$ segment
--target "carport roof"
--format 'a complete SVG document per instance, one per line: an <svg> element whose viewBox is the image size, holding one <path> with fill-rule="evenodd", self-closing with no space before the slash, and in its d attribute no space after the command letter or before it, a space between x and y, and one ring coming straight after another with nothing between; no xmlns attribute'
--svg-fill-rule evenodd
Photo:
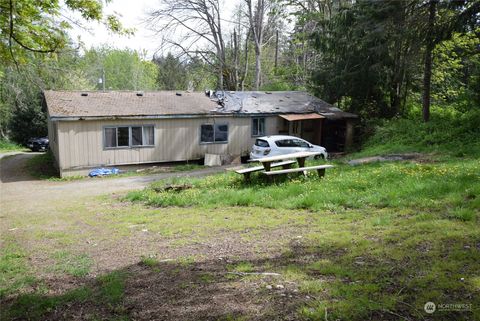
<svg viewBox="0 0 480 321"><path fill-rule="evenodd" d="M308 114L294 114L278 115L282 118L287 120L288 121L308 120L319 119L324 119L325 117L316 113L310 113Z"/></svg>

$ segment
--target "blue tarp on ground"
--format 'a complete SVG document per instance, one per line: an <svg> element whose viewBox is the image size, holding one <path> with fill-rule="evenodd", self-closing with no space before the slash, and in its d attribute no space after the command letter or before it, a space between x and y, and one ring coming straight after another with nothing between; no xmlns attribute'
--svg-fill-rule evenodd
<svg viewBox="0 0 480 321"><path fill-rule="evenodd" d="M89 174L90 177L104 176L109 175L116 174L120 173L120 170L116 168L99 168L92 170Z"/></svg>

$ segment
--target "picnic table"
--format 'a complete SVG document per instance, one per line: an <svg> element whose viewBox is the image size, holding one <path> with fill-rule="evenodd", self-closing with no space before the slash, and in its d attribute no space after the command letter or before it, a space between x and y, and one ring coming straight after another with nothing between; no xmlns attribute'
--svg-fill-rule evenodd
<svg viewBox="0 0 480 321"><path fill-rule="evenodd" d="M265 171L270 171L271 169L271 164L274 162L282 160L292 160L296 159L298 163L299 167L304 167L306 158L311 157L313 157L321 154L321 152L296 152L294 153L293 153L282 155L275 156L265 157L255 160L256 161L261 162L265 169Z"/></svg>
<svg viewBox="0 0 480 321"><path fill-rule="evenodd" d="M304 176L310 170L317 170L319 177L323 177L325 174L325 169L333 167L333 165L321 165L305 167L305 162L306 158L315 156L321 154L320 152L298 152L277 156L265 157L258 159L250 160L260 162L262 166L253 167L241 169L236 171L239 174L243 174L247 181L250 177L250 173L258 171L262 171L263 174L269 177L277 175L299 172L303 172ZM290 168L294 163L298 163L298 168ZM284 169L279 170L272 170L272 169L280 166Z"/></svg>

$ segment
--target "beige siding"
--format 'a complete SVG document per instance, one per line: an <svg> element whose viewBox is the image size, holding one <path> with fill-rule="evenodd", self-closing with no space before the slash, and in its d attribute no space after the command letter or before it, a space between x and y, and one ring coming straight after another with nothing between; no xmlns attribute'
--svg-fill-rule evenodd
<svg viewBox="0 0 480 321"><path fill-rule="evenodd" d="M49 146L52 153L53 154L56 161L56 165L59 167L59 154L58 133L58 127L56 122L52 122L49 117L48 120L48 130Z"/></svg>
<svg viewBox="0 0 480 321"><path fill-rule="evenodd" d="M251 134L252 119L248 117L213 117L211 118L187 118L151 120L126 120L66 121L58 122L58 152L61 170L69 170L88 167L156 162L181 161L203 158L206 153L216 154L243 155L248 153L255 139ZM108 126L117 126L120 125L155 125L155 147L147 147L115 149L103 149L103 127ZM200 144L200 125L208 123L225 123L229 125L229 132L228 143L220 144ZM278 134L278 116L266 118L266 134Z"/></svg>

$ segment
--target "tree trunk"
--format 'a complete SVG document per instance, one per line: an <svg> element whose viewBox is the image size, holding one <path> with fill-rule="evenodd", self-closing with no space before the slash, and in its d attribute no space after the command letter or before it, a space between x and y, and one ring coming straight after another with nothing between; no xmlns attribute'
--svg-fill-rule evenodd
<svg viewBox="0 0 480 321"><path fill-rule="evenodd" d="M223 65L221 65L219 66L218 75L218 81L217 90L223 90L224 87L223 82Z"/></svg>
<svg viewBox="0 0 480 321"><path fill-rule="evenodd" d="M253 12L253 8L252 0L245 0L248 8L248 14L250 25L252 31L255 48L256 61L255 68L255 90L259 90L261 83L261 49L263 45L263 37L264 27L263 23L264 16L266 9L266 5L265 0L258 0L256 3L255 12Z"/></svg>
<svg viewBox="0 0 480 321"><path fill-rule="evenodd" d="M234 61L234 73L233 78L235 91L238 91L238 72L239 66L238 68L239 60L239 52L238 39L236 31L236 29L234 29L233 39L234 51L233 49Z"/></svg>
<svg viewBox="0 0 480 321"><path fill-rule="evenodd" d="M276 70L278 66L278 59L279 43L279 33L277 29L276 31L276 36L275 47L275 51L274 66Z"/></svg>
<svg viewBox="0 0 480 321"><path fill-rule="evenodd" d="M244 87L246 78L248 73L248 64L249 66L248 59L248 47L250 35L250 29L247 33L245 40L245 54L243 75L241 79L241 91L244 91Z"/></svg>
<svg viewBox="0 0 480 321"><path fill-rule="evenodd" d="M435 21L436 7L438 0L431 0L429 4L429 15L427 35L427 41L425 53L424 71L423 86L422 112L423 116L423 121L428 122L430 118L430 98L431 84L432 62L432 55L435 45L433 37Z"/></svg>
<svg viewBox="0 0 480 321"><path fill-rule="evenodd" d="M255 90L257 90L258 92L261 82L261 48L262 47L258 46L255 51L256 55L255 68Z"/></svg>

